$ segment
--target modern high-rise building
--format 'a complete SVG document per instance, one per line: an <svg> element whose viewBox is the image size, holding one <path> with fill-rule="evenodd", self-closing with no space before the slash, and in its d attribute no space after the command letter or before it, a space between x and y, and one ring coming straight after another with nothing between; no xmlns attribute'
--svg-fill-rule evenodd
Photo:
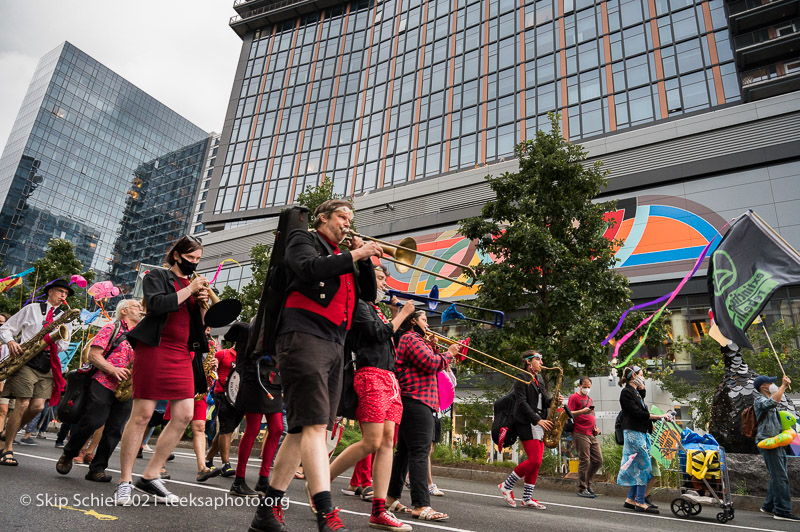
<svg viewBox="0 0 800 532"><path fill-rule="evenodd" d="M210 142L210 148L207 152L204 166L200 183L198 187L196 199L190 223L191 227L189 233L195 236L202 236L208 232L202 222L202 218L204 214L212 175L216 163L219 147L220 135L212 132Z"/></svg>
<svg viewBox="0 0 800 532"><path fill-rule="evenodd" d="M800 2L783 0L556 0L302 1L236 0L230 25L243 42L204 217L206 253L216 261L224 254L242 261L253 242L270 240L278 212L308 186L332 178L336 193L354 197L359 232L393 241L413 235L427 251L473 263L480 261L474 245L458 234L458 220L475 215L493 194L483 177L517 169L513 146L549 126L547 112L559 113L563 135L587 149L590 162L601 160L610 171L607 190L599 200L619 199L615 238L625 241L617 253L619 270L630 278L636 299L659 296L673 289L703 248L735 216L752 207L797 248L800 241ZM704 267L674 302L672 324L674 333L699 340L708 319ZM475 291L416 272L400 273L391 268L393 288L426 294L435 283L445 297L469 297ZM779 290L768 310L769 316L800 325L800 289Z"/></svg>
<svg viewBox="0 0 800 532"><path fill-rule="evenodd" d="M111 280L120 288L128 290L135 286L137 273L140 264L162 264L168 250L177 239L191 231L193 211L200 206L196 200L213 138L210 137L140 165L134 172L119 232L112 254Z"/></svg>
<svg viewBox="0 0 800 532"><path fill-rule="evenodd" d="M0 161L0 261L13 273L27 268L30 262L43 256L46 244L52 238L65 238L76 244L76 253L85 266L102 274L110 272L116 242L135 172L148 162L188 145L208 139L207 133L66 41L44 56L39 62Z"/></svg>

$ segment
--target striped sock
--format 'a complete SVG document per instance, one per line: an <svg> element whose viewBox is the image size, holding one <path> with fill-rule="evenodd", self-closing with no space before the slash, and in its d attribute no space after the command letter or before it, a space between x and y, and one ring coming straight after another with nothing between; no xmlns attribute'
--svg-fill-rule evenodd
<svg viewBox="0 0 800 532"><path fill-rule="evenodd" d="M372 511L372 516L376 517L381 515L385 510L385 499L373 498Z"/></svg>
<svg viewBox="0 0 800 532"><path fill-rule="evenodd" d="M513 490L515 485L521 478L513 471L512 471L503 484L504 489Z"/></svg>
<svg viewBox="0 0 800 532"><path fill-rule="evenodd" d="M535 486L535 484L531 484L525 483L524 486L523 497L523 501L530 501L532 498Z"/></svg>

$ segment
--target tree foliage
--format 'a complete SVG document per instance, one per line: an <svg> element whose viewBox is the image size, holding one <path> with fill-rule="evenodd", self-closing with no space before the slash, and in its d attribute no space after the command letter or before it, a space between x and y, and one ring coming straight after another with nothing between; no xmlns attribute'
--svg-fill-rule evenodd
<svg viewBox="0 0 800 532"><path fill-rule="evenodd" d="M37 290L37 296L45 294L40 288L49 282L59 278L69 281L72 275L82 275L90 285L95 277L94 271L83 271L83 265L76 255L74 244L64 239L52 239L48 242L44 257L30 264L36 271L25 277L22 284L6 293L0 294L0 312L15 313L20 309L20 301L25 302L36 285ZM68 304L74 308L83 308L85 304L85 292L75 285L71 285L76 294L68 299Z"/></svg>
<svg viewBox="0 0 800 532"><path fill-rule="evenodd" d="M504 330L476 331L476 340L490 352L498 353L506 360L517 363L521 352L532 347L540 350L551 365L557 359L569 374L575 375L574 362L586 366L586 371L596 371L608 365L608 350L600 345L624 309L630 306L628 280L612 268L615 264L613 243L603 236L608 226L604 213L614 205L592 202L606 185L606 174L600 162L584 166L585 150L566 141L560 131L558 117L552 114L550 132L538 131L535 139L517 145L515 151L520 170L486 178L496 198L486 203L479 216L461 221L460 233L477 242L478 251L495 257L494 263L477 266L478 279L484 284L478 294L478 305L512 314ZM651 333L651 344L663 340L663 327ZM627 321L631 324L642 317L635 312Z"/></svg>

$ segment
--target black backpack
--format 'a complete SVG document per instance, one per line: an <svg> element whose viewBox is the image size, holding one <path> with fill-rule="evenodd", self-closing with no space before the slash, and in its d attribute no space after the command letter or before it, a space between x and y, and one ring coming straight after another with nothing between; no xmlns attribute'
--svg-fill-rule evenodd
<svg viewBox="0 0 800 532"><path fill-rule="evenodd" d="M81 368L70 371L66 376L66 387L56 409L56 416L62 423L73 424L79 420L86 404L91 381L98 368L90 366L86 368ZM111 336L111 340L103 352L103 358L107 358L126 338L126 333L119 334L121 322L116 320Z"/></svg>
<svg viewBox="0 0 800 532"><path fill-rule="evenodd" d="M624 431L622 425L622 416L623 414L621 410L616 418L615 425L615 433L614 431L615 438L615 442L619 445L624 445Z"/></svg>
<svg viewBox="0 0 800 532"><path fill-rule="evenodd" d="M492 440L497 446L501 453L504 447L510 448L516 441L518 436L514 427L514 414L516 402L513 390L512 391L496 400L493 405L494 415L491 432Z"/></svg>
<svg viewBox="0 0 800 532"><path fill-rule="evenodd" d="M308 219L309 209L302 206L293 206L281 211L274 243L271 253L266 279L263 287L255 321L251 329L246 354L253 359L258 359L264 356L275 358L275 341L281 313L286 300L289 283L288 273L284 263L287 237L295 229L308 229ZM237 367L241 364L237 361Z"/></svg>

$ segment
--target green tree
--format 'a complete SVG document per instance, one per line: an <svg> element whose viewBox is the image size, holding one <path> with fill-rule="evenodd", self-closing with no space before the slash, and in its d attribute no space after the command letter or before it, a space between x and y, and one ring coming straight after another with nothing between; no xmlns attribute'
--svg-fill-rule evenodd
<svg viewBox="0 0 800 532"><path fill-rule="evenodd" d="M72 275L78 274L83 276L90 285L96 274L92 271L83 271L83 265L76 255L74 244L64 239L52 239L48 242L44 257L30 264L37 270L24 278L25 286L21 285L8 293L0 294L0 312L16 313L20 307L20 294L23 298L23 303L29 297L35 283L37 290L36 295L43 295L42 286L49 282L59 278L69 281ZM74 308L83 308L85 304L85 291L72 284L72 288L77 293L68 299L68 304Z"/></svg>
<svg viewBox="0 0 800 532"><path fill-rule="evenodd" d="M608 334L623 310L630 306L628 280L613 269L615 262L613 243L603 236L608 225L605 214L613 205L592 202L606 185L607 173L599 162L585 166L586 151L581 147L567 142L562 136L557 116L551 114L551 131L537 131L535 139L517 145L515 151L520 170L486 178L496 198L486 203L479 216L461 221L461 234L476 241L479 252L496 256L497 262L477 266L478 279L484 284L478 294L478 305L513 313L504 329L489 331L474 330L475 339L490 352L498 353L510 362L520 363L519 354L530 347L540 350L551 365L556 358L570 377L577 373L574 362L586 366L585 371L594 372L608 366L608 350L599 343ZM663 340L663 328L651 333L651 345ZM628 318L629 324L641 318L641 313Z"/></svg>
<svg viewBox="0 0 800 532"><path fill-rule="evenodd" d="M329 199L340 199L342 196L333 192L334 185L333 180L323 177L322 182L317 186L307 186L303 192L298 195L297 200L297 204L307 207L310 211L311 216L318 206ZM309 228L313 227L313 220L309 215Z"/></svg>
<svg viewBox="0 0 800 532"><path fill-rule="evenodd" d="M704 336L697 344L682 338L676 341L675 349L684 349L689 353L700 380L689 382L674 374L670 366L653 373L653 378L659 380L662 388L673 396L676 401L689 405L693 412L693 416L699 426L705 428L709 423L713 394L722 381L725 372L724 359L718 343L708 336ZM800 328L788 326L782 321L777 321L770 327L769 333L786 374L795 382L800 382L800 352L797 345ZM743 360L751 370L763 375L782 376L781 368L768 342L762 326L755 324L747 330L747 335L755 349L741 349L741 355Z"/></svg>

